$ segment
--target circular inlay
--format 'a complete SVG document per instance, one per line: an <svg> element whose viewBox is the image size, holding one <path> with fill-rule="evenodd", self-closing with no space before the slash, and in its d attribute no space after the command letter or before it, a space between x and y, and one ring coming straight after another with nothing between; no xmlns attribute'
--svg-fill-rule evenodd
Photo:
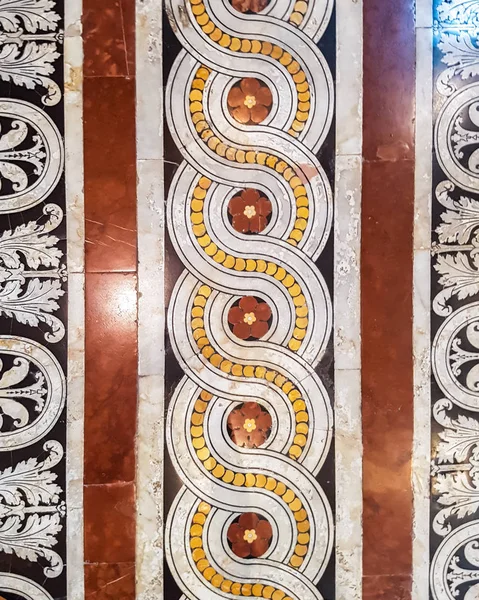
<svg viewBox="0 0 479 600"><path fill-rule="evenodd" d="M255 513L244 513L229 525L227 536L229 544L234 554L241 558L260 558L270 547L273 533L270 523L263 517Z"/></svg>
<svg viewBox="0 0 479 600"><path fill-rule="evenodd" d="M264 82L254 78L244 78L233 85L228 94L227 102L229 111L232 117L239 123L249 125L258 124L265 120L271 110L273 100L271 92L269 88Z"/></svg>
<svg viewBox="0 0 479 600"><path fill-rule="evenodd" d="M231 198L228 205L228 211L232 226L236 231L247 234L260 233L266 228L271 218L272 206L268 198L261 194L257 189L248 188Z"/></svg>
<svg viewBox="0 0 479 600"><path fill-rule="evenodd" d="M248 448L256 448L264 444L270 435L272 424L272 420L271 416L267 410L259 404L255 402L247 402L239 405L229 414L227 422L228 432L233 442L238 446Z"/></svg>
<svg viewBox="0 0 479 600"><path fill-rule="evenodd" d="M257 340L264 336L269 330L272 313L270 308L267 303L253 296L245 296L233 304L228 313L228 320L231 329L234 335L243 340Z"/></svg>
<svg viewBox="0 0 479 600"><path fill-rule="evenodd" d="M271 0L230 0L232 6L238 11L242 13L252 14L261 12L266 8L270 1Z"/></svg>

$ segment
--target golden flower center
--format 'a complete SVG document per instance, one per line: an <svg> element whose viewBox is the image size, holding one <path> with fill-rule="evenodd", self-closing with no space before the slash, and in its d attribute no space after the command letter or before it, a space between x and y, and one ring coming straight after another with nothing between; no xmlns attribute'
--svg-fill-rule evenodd
<svg viewBox="0 0 479 600"><path fill-rule="evenodd" d="M245 323L251 326L257 320L254 312L250 312L245 314L243 319L244 323Z"/></svg>
<svg viewBox="0 0 479 600"><path fill-rule="evenodd" d="M255 96L251 95L246 95L244 102L244 105L248 107L250 109L252 108L257 104Z"/></svg>
<svg viewBox="0 0 479 600"><path fill-rule="evenodd" d="M256 429L256 426L255 419L245 419L245 421L243 425L244 429L249 433L250 433Z"/></svg>
<svg viewBox="0 0 479 600"><path fill-rule="evenodd" d="M250 206L246 206L243 213L246 217L250 219L255 216L256 216L256 211L254 206L252 205Z"/></svg>
<svg viewBox="0 0 479 600"><path fill-rule="evenodd" d="M247 543L251 544L257 539L257 535L255 530L253 529L249 530L245 530L244 536L243 537L244 541L249 542Z"/></svg>

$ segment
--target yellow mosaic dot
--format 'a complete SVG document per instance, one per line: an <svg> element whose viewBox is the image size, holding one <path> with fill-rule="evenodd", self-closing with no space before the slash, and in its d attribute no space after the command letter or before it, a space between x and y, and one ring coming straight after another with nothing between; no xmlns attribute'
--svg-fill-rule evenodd
<svg viewBox="0 0 479 600"><path fill-rule="evenodd" d="M192 424L195 425L200 425L203 423L204 419L204 415L196 412L195 411L192 415L191 420Z"/></svg>
<svg viewBox="0 0 479 600"><path fill-rule="evenodd" d="M302 558L295 555L291 557L290 563L292 567L298 568L302 565L303 561L303 559Z"/></svg>
<svg viewBox="0 0 479 600"><path fill-rule="evenodd" d="M257 474L259 475L256 475L256 487L260 488L264 488L266 484L267 479L265 475L261 474Z"/></svg>
<svg viewBox="0 0 479 600"><path fill-rule="evenodd" d="M203 501L199 504L198 508L198 512L200 512L204 514L209 514L210 510L211 510L211 506L207 503Z"/></svg>
<svg viewBox="0 0 479 600"><path fill-rule="evenodd" d="M211 582L211 583L214 587L219 588L223 582L224 581L224 577L218 573L212 577Z"/></svg>
<svg viewBox="0 0 479 600"><path fill-rule="evenodd" d="M300 510L302 508L302 504L299 498L295 498L292 502L289 503L289 506L292 512L296 512ZM306 542L301 542L304 543Z"/></svg>
<svg viewBox="0 0 479 600"><path fill-rule="evenodd" d="M231 483L233 480L235 476L235 475L231 470L227 470L222 478L225 483Z"/></svg>
<svg viewBox="0 0 479 600"><path fill-rule="evenodd" d="M231 587L231 593L234 594L239 595L241 592L241 587L242 587L241 583L235 582Z"/></svg>
<svg viewBox="0 0 479 600"><path fill-rule="evenodd" d="M309 544L310 540L310 535L307 533L302 533L297 536L298 544L299 542L302 546L303 545Z"/></svg>
<svg viewBox="0 0 479 600"><path fill-rule="evenodd" d="M294 444L299 445L297 446L304 447L306 444L307 440L306 436L302 434L299 434L294 437Z"/></svg>
<svg viewBox="0 0 479 600"><path fill-rule="evenodd" d="M201 525L195 524L190 528L190 534L192 538L201 536L203 532L203 528Z"/></svg>
<svg viewBox="0 0 479 600"><path fill-rule="evenodd" d="M201 548L197 548L193 550L192 555L194 561L197 562L202 559L205 558L205 553L203 549Z"/></svg>
<svg viewBox="0 0 479 600"><path fill-rule="evenodd" d="M219 464L214 468L213 473L214 477L221 479L225 473L226 470L224 466Z"/></svg>
<svg viewBox="0 0 479 600"><path fill-rule="evenodd" d="M202 572L209 567L209 563L208 560L204 559L203 559L199 561L198 560L197 567L200 572Z"/></svg>
<svg viewBox="0 0 479 600"><path fill-rule="evenodd" d="M305 520L304 521L297 523L297 528L299 532L304 533L309 531L310 527L309 521Z"/></svg>
<svg viewBox="0 0 479 600"><path fill-rule="evenodd" d="M216 572L212 567L208 567L204 570L203 575L207 581L210 581L216 573Z"/></svg>
<svg viewBox="0 0 479 600"><path fill-rule="evenodd" d="M234 478L233 483L236 486L240 487L244 485L246 479L244 474L240 473L237 473Z"/></svg>
<svg viewBox="0 0 479 600"><path fill-rule="evenodd" d="M277 482L274 478L268 477L266 484L266 486L265 486L267 490L272 491L274 490L277 484Z"/></svg>
<svg viewBox="0 0 479 600"><path fill-rule="evenodd" d="M197 453L198 458L203 462L210 456L210 452L207 447L202 447Z"/></svg>

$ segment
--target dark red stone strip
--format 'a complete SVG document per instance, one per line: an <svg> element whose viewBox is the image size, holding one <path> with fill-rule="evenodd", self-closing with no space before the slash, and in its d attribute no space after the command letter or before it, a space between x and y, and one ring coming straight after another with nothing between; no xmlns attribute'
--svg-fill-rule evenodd
<svg viewBox="0 0 479 600"><path fill-rule="evenodd" d="M129 0L84 0L84 153L86 250L85 407L84 509L85 527L85 597L106 600L113 597L128 600L135 600L135 450L137 395L137 252L135 120L135 50L134 45L135 3Z"/></svg>
<svg viewBox="0 0 479 600"><path fill-rule="evenodd" d="M363 498L364 502L363 533L363 599L368 600L410 600L412 580L412 538L413 496L411 484L411 463L413 436L412 276L413 266L415 63L414 3L410 1L368 0L364 5L364 96L362 221L361 282L362 306L362 385L364 453L363 466Z"/></svg>

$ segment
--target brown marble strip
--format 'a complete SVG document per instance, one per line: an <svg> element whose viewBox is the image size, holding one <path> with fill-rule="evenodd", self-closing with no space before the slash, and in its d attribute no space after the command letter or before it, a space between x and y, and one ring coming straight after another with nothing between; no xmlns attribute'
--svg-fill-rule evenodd
<svg viewBox="0 0 479 600"><path fill-rule="evenodd" d="M368 0L364 5L364 117L361 279L362 309L362 380L364 456L363 460L364 542L363 566L364 600L410 600L412 575L412 533L413 499L411 484L411 460L413 436L412 278L413 252L415 61L414 3L410 0L399 2L392 0Z"/></svg>
<svg viewBox="0 0 479 600"><path fill-rule="evenodd" d="M84 64L84 145L85 179L86 273L86 315L85 348L86 353L84 514L85 522L85 597L103 600L115 597L124 600L135 600L135 447L137 395L137 270L135 114L135 5L131 0L83 0Z"/></svg>

